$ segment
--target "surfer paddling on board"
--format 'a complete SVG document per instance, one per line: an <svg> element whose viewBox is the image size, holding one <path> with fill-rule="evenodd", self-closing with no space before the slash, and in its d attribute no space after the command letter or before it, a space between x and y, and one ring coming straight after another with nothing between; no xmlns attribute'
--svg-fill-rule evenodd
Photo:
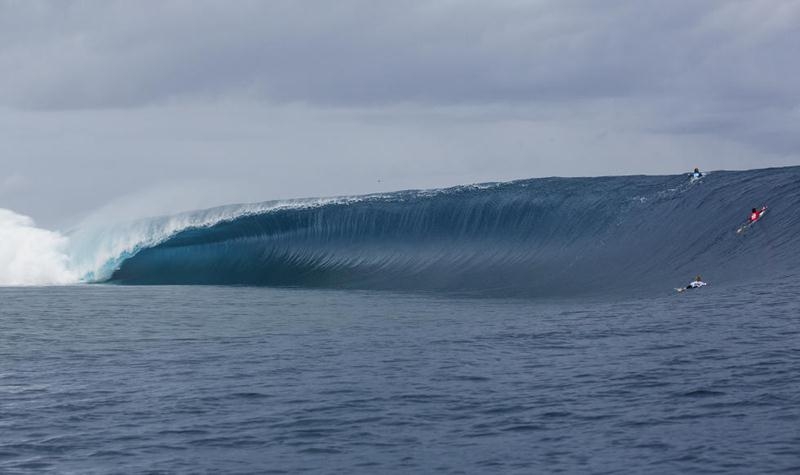
<svg viewBox="0 0 800 475"><path fill-rule="evenodd" d="M707 283L703 282L701 276L697 275L694 281L690 282L685 288L677 288L676 290L679 292L683 292L683 291L708 285Z"/></svg>
<svg viewBox="0 0 800 475"><path fill-rule="evenodd" d="M703 175L703 173L699 171L699 168L695 167L694 170L691 175L692 175L693 178L698 179L696 178L701 178Z"/></svg>
<svg viewBox="0 0 800 475"><path fill-rule="evenodd" d="M738 228L736 232L739 233L743 233L751 226L757 221L762 218L767 209L766 205L759 209L753 207L747 221Z"/></svg>

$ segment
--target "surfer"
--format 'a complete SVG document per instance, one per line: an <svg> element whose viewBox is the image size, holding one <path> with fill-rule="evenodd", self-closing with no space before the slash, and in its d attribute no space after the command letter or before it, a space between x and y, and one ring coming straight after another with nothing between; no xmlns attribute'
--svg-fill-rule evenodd
<svg viewBox="0 0 800 475"><path fill-rule="evenodd" d="M736 232L739 234L743 233L751 226L763 216L767 209L766 205L759 209L753 207L747 221L738 228Z"/></svg>
<svg viewBox="0 0 800 475"><path fill-rule="evenodd" d="M693 172L692 173L692 177L695 178L700 178L703 176L702 172L700 172L698 167L695 167Z"/></svg>
<svg viewBox="0 0 800 475"><path fill-rule="evenodd" d="M708 285L707 283L703 282L701 276L697 274L694 281L690 282L685 288L681 288L675 289L679 292L681 292L690 289L697 288Z"/></svg>

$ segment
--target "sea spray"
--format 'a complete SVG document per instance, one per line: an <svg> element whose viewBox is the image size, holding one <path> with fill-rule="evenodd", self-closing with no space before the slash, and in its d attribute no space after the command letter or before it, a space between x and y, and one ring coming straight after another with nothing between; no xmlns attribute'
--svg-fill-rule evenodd
<svg viewBox="0 0 800 475"><path fill-rule="evenodd" d="M0 209L0 286L71 284L79 280L78 274L69 268L68 238L58 233L36 227L34 221L30 218L6 209Z"/></svg>

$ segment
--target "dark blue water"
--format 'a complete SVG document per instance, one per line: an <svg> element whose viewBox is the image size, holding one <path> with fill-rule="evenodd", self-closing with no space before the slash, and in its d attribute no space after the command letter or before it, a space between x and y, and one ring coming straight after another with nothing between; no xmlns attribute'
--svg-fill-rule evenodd
<svg viewBox="0 0 800 475"><path fill-rule="evenodd" d="M207 215L226 214L230 217L211 225L189 227L145 243L110 263L109 280L127 284L236 284L322 288L410 290L478 296L549 297L582 297L588 295L653 295L700 272L711 281L746 285L779 275L797 275L800 262L800 167L713 173L696 182L683 175L537 179L428 191L409 191L317 204L270 208L267 212L206 210L164 220L208 223ZM765 218L741 236L734 231L748 217L751 207L770 206ZM141 226L174 228L156 219Z"/></svg>
<svg viewBox="0 0 800 475"><path fill-rule="evenodd" d="M0 289L0 473L743 473L796 473L800 471L800 289L795 278L777 278L741 285L715 285L678 295L668 289L655 296L602 297L578 302L463 298L370 291L220 287L92 286Z"/></svg>

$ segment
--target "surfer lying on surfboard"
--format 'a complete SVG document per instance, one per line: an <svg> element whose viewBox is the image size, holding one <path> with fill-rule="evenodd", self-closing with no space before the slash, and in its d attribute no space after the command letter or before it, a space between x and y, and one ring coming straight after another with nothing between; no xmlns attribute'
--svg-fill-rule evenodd
<svg viewBox="0 0 800 475"><path fill-rule="evenodd" d="M767 209L765 204L760 210L755 208L752 209L747 221L743 224L737 229L737 233L742 233L749 228L749 227L762 218Z"/></svg>
<svg viewBox="0 0 800 475"><path fill-rule="evenodd" d="M749 222L752 223L758 220L762 214L761 211L766 209L766 205L762 210L757 210L756 208L752 208L750 217L749 218Z"/></svg>
<svg viewBox="0 0 800 475"><path fill-rule="evenodd" d="M708 285L707 283L703 282L701 276L697 275L694 281L690 282L685 288L679 288L675 289L679 292L682 292L689 289L697 288Z"/></svg>

